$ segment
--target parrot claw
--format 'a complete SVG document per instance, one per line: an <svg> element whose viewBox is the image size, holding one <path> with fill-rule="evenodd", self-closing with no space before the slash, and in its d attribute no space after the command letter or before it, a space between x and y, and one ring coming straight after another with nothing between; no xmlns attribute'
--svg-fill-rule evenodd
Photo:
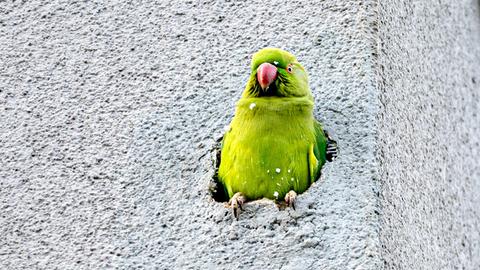
<svg viewBox="0 0 480 270"><path fill-rule="evenodd" d="M293 208L293 210L297 210L295 208L295 203L297 195L297 193L295 191L291 190L285 196L285 201L288 206Z"/></svg>
<svg viewBox="0 0 480 270"><path fill-rule="evenodd" d="M338 154L338 150L337 143L330 135L325 129L324 132L327 138L327 142L326 157L327 161L331 162L337 158Z"/></svg>
<svg viewBox="0 0 480 270"><path fill-rule="evenodd" d="M234 218L238 220L239 215L241 211L243 211L242 205L246 202L246 197L240 192L236 192L232 197L229 202L230 208L232 208L232 213L234 217Z"/></svg>

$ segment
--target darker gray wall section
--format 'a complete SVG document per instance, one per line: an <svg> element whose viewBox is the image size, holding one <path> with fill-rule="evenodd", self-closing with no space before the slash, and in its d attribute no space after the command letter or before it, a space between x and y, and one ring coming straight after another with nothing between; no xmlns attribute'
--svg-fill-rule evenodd
<svg viewBox="0 0 480 270"><path fill-rule="evenodd" d="M379 114L379 158L382 170L382 225L381 235L384 264L387 269L480 269L480 166L480 17L479 0L469 1L380 1L379 35L381 40L379 59L381 108Z"/></svg>
<svg viewBox="0 0 480 270"><path fill-rule="evenodd" d="M375 156L376 72L376 1L251 1L247 3L228 1L150 1L132 4L127 1L114 2L6 1L0 5L0 149L0 269L134 268L196 269L215 268L273 269L374 269L380 267L377 166ZM341 158L325 167L323 179L299 197L297 210L280 210L270 202L250 203L237 223L223 204L214 202L209 196L207 188L212 171L208 164L214 136L229 122L248 75L250 55L264 46L277 46L295 53L309 72L316 102L315 116L336 133L341 149Z"/></svg>

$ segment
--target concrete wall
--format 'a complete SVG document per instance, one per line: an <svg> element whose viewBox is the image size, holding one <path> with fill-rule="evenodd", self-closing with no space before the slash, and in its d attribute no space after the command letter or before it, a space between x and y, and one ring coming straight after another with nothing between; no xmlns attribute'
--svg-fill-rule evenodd
<svg viewBox="0 0 480 270"><path fill-rule="evenodd" d="M245 3L202 1L128 4L126 0L113 4L79 2L70 4L53 2L5 2L2 13L1 69L2 107L1 225L0 262L4 268L100 267L153 267L168 268L243 267L249 269L360 268L371 269L380 264L374 173L374 115L371 104L375 93L372 54L375 48L372 36L374 15L373 2L335 1L320 2L280 1L265 6L263 1ZM228 124L234 112L234 106L247 80L251 53L265 46L278 46L294 52L310 73L316 101L315 115L335 131L341 145L342 157L325 168L324 179L299 198L297 211L288 210L280 211L271 203L253 203L237 223L223 205L213 201L207 191L209 179L209 152L213 145L212 138Z"/></svg>
<svg viewBox="0 0 480 270"><path fill-rule="evenodd" d="M380 46L379 63L380 76L379 95L381 107L378 117L379 123L378 145L382 184L382 224L381 228L382 258L387 269L480 269L480 67L480 2L476 0L462 1L381 1L379 25Z"/></svg>
<svg viewBox="0 0 480 270"><path fill-rule="evenodd" d="M478 254L479 212L473 207L478 201L478 140L472 136L478 129L478 59L478 9L473 2L440 10L446 20L436 17L436 9L415 10L416 17L396 16L409 5L371 1L274 1L270 5L263 2L204 1L127 3L41 1L3 2L0 8L0 236L0 268L147 268L344 269L378 269L384 266L446 266L438 260L472 269L479 265L468 254ZM309 71L316 101L315 116L336 133L341 149L340 158L324 167L322 179L299 197L297 210L280 210L269 201L250 203L238 221L232 220L229 210L209 196L208 187L211 176L210 153L214 140L233 116L234 106L246 82L251 53L266 46L277 46L293 52ZM413 129L402 129L410 140L403 145L397 126L413 123L415 128L424 128L417 138ZM403 21L426 20L433 30L406 28ZM430 53L439 39L444 46L453 50L452 54ZM419 144L423 153L394 162L405 155L402 145L408 146L411 154ZM411 111L418 106L430 113L421 117ZM423 56L428 56L428 66L417 67ZM449 138L456 138L453 150L446 149ZM417 46L414 42L425 35L430 38ZM414 89L422 90L423 95L408 95ZM455 69L444 68L439 64L452 65ZM437 115L439 121L426 121Z"/></svg>

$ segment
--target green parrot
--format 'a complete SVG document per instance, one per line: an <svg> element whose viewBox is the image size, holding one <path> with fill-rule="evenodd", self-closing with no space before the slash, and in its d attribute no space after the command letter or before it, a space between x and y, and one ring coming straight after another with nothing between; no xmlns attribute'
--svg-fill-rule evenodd
<svg viewBox="0 0 480 270"><path fill-rule="evenodd" d="M223 136L218 171L218 179L228 198L233 214L237 219L243 204L248 201L264 198L285 202L294 209L296 196L304 191L320 177L321 168L325 162L333 160L337 155L337 144L324 130L322 126L313 116L313 99L308 82L308 76L304 68L291 53L277 48L264 48L254 54L251 63L251 74L241 98L236 105L235 115Z"/></svg>

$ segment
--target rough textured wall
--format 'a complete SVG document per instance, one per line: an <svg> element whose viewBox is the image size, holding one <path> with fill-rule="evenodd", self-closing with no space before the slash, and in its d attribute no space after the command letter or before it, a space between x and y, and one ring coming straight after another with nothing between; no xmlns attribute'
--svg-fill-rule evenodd
<svg viewBox="0 0 480 270"><path fill-rule="evenodd" d="M379 150L382 172L382 226L381 235L384 263L387 269L480 269L480 79L480 10L478 1L443 1L381 1L379 33L381 42L379 60L380 76Z"/></svg>
<svg viewBox="0 0 480 270"><path fill-rule="evenodd" d="M107 268L157 267L169 269L231 267L254 269L373 269L380 266L375 155L375 116L376 108L375 61L376 1L277 1L267 4L263 1L235 2L231 1L143 2L116 1L113 5L102 2L40 1L4 1L0 6L0 180L0 268ZM238 222L233 221L227 208L209 198L207 187L210 173L208 152L213 144L212 137L229 122L248 75L250 54L265 46L278 46L293 52L309 71L316 101L315 115L336 133L341 149L339 160L326 166L323 179L299 198L297 210L279 210L269 202L249 204ZM452 180L453 170L447 173Z"/></svg>

